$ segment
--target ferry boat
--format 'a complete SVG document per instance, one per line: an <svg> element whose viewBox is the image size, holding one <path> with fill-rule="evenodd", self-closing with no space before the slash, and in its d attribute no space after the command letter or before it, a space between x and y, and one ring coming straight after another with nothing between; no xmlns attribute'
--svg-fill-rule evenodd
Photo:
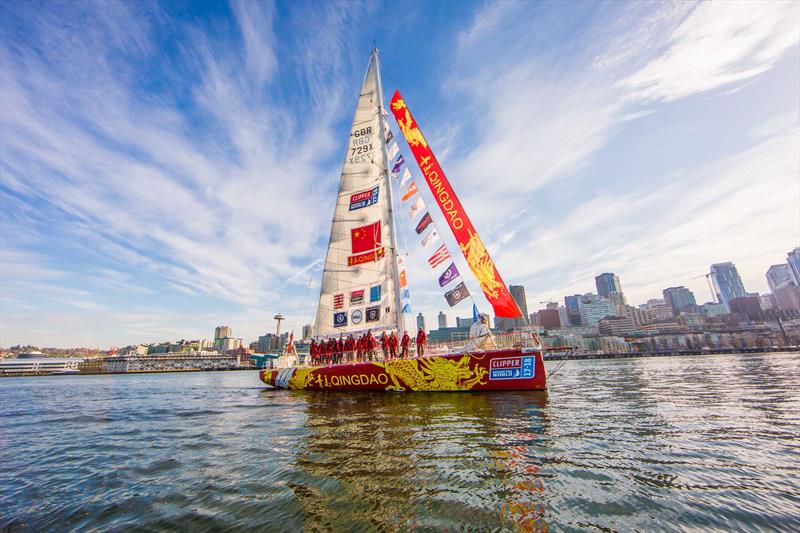
<svg viewBox="0 0 800 533"><path fill-rule="evenodd" d="M470 296L453 259L419 193L417 185L395 143L387 119L392 114L460 250L497 317L525 319L521 313L400 93L395 91L388 110L384 108L378 49L372 51L360 92L346 150L321 283L313 336L320 339L395 331L399 338L407 331L403 311L408 309L408 279L404 257L398 251L395 219L399 210L407 211L424 246L438 245L428 262L431 268L442 270L438 280L451 307ZM531 330L493 337L487 328L482 339L465 339L462 346L427 346L421 356L387 360L373 353L368 360L355 361L352 354L336 364L261 370L260 379L269 386L298 390L373 391L389 392L547 390L541 340Z"/></svg>

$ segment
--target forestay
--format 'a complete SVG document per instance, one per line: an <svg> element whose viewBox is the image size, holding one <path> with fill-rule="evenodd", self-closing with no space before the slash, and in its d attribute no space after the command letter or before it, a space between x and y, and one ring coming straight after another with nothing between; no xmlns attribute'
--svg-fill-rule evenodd
<svg viewBox="0 0 800 533"><path fill-rule="evenodd" d="M396 265L390 192L386 161L384 130L382 123L377 53L373 53L361 90L345 156L322 279L320 295L314 328L314 336L329 336L374 328L380 330L397 328L399 312L396 308Z"/></svg>

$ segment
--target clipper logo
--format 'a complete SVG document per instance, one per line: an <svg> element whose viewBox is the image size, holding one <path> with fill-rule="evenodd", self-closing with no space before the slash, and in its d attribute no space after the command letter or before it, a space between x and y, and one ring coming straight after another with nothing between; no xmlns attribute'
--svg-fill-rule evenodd
<svg viewBox="0 0 800 533"><path fill-rule="evenodd" d="M379 188L377 186L371 189L354 194L350 196L350 200L349 211L351 211L376 204L379 196Z"/></svg>
<svg viewBox="0 0 800 533"><path fill-rule="evenodd" d="M534 377L535 369L535 357L525 356L521 357L502 358L490 360L490 380L515 379L526 379Z"/></svg>

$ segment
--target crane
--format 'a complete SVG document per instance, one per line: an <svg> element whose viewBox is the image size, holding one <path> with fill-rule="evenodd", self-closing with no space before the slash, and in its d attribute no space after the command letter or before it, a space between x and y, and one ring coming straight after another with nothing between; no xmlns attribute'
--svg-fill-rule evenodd
<svg viewBox="0 0 800 533"><path fill-rule="evenodd" d="M706 274L692 277L690 280L693 280L705 277L712 297L712 301L716 303L720 303L717 297L716 292L714 289L711 277L711 272Z"/></svg>

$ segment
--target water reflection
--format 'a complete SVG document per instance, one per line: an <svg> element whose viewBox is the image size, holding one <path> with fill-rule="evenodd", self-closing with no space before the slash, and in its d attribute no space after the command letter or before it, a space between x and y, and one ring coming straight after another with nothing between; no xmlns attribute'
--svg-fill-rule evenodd
<svg viewBox="0 0 800 533"><path fill-rule="evenodd" d="M290 485L304 512L304 529L359 529L404 530L415 528L450 529L456 522L471 527L514 527L535 523L543 513L536 505L544 486L537 478L536 447L546 429L547 393L480 393L462 394L420 393L400 395L303 393L289 392L304 399L309 431L301 445L294 467L303 472L302 482Z"/></svg>

